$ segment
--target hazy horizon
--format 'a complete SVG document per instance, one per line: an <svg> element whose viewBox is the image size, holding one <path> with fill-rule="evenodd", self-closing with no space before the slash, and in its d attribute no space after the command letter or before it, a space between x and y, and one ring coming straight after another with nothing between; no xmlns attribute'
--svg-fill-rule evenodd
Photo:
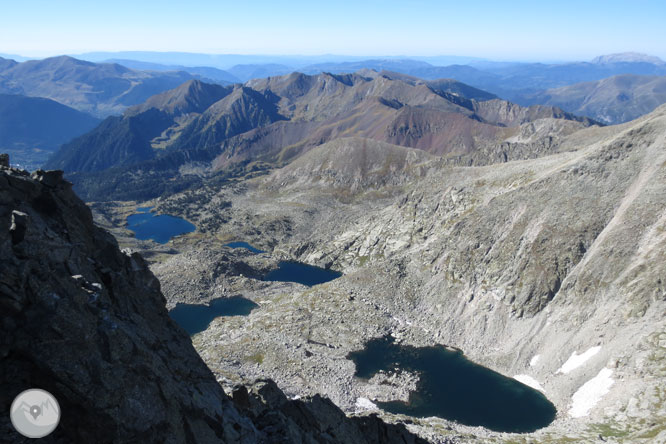
<svg viewBox="0 0 666 444"><path fill-rule="evenodd" d="M283 3L255 0L243 3L208 0L194 0L185 7L182 3L157 1L133 2L125 0L102 4L73 0L57 2L34 0L5 5L0 22L0 52L28 57L44 57L63 54L134 51L283 56L341 55L347 56L386 57L462 56L499 61L553 62L589 60L600 55L624 52L639 52L666 59L666 34L662 25L666 18L666 9L660 1L647 0L632 8L620 1L577 2L565 0L553 5L519 1L507 6L486 0L463 4L446 1L420 0L409 2L371 0L364 2L345 0L326 5L299 0Z"/></svg>
<svg viewBox="0 0 666 444"><path fill-rule="evenodd" d="M666 62L666 57L661 57L656 54L637 51L629 51L600 53L584 59L580 58L558 59L501 58L481 57L465 54L434 54L420 55L400 54L396 55L378 54L355 55L347 54L315 54L307 55L303 54L231 53L214 53L190 51L167 51L133 50L73 52L37 52L11 53L0 48L0 58L10 58L14 57L20 60L38 60L61 56L68 56L92 61L97 63L114 58L140 61L165 65L178 63L166 61L153 61L148 57L141 58L142 55L171 55L225 57L283 59L287 62L302 58L304 62L309 59L313 64L318 62L311 59L318 59L322 62L347 62L371 60L410 60L425 61L436 66L442 64L427 59L460 59L460 61L453 60L443 65L459 64L464 65L474 62L525 63L561 64L575 62L589 62L596 57L624 53L634 53L658 57ZM270 61L248 61L247 64L259 63L274 63ZM189 64L183 61L183 66L196 66L197 64ZM202 66L214 66L213 62L209 65L198 63ZM104 54L108 54L109 58L99 57ZM126 57L113 57L115 56L128 56Z"/></svg>

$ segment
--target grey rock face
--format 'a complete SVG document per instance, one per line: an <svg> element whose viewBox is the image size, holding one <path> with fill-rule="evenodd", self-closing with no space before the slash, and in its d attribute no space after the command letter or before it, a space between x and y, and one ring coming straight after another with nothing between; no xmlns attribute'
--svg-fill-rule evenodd
<svg viewBox="0 0 666 444"><path fill-rule="evenodd" d="M159 284L139 254L126 255L119 252L114 237L93 225L90 210L73 194L69 183L61 180L61 172L39 172L29 178L9 170L0 175L0 189L3 197L0 209L0 299L2 375L0 379L3 407L9 406L14 396L26 388L39 387L54 393L64 414L53 439L86 442L152 441L166 442L255 441L258 433L249 421L238 413L193 349L186 334L169 320ZM20 438L4 423L3 428L13 440Z"/></svg>
<svg viewBox="0 0 666 444"><path fill-rule="evenodd" d="M288 399L272 380L258 380L251 386L249 392L244 386L233 392L233 401L243 412L248 414L259 426L267 431L269 442L291 443L296 442L340 442L352 444L397 442L407 444L428 442L409 433L402 425L388 425L375 416L347 418L343 412L328 399L316 395L304 401ZM261 427L264 423L278 424L278 427Z"/></svg>
<svg viewBox="0 0 666 444"><path fill-rule="evenodd" d="M12 244L14 245L22 241L24 238L27 227L28 219L28 215L22 212L14 210L11 215L11 225L9 230L11 235L12 240Z"/></svg>
<svg viewBox="0 0 666 444"><path fill-rule="evenodd" d="M30 176L34 179L46 186L50 188L54 188L63 181L63 171L59 170L48 170L50 171L37 170Z"/></svg>

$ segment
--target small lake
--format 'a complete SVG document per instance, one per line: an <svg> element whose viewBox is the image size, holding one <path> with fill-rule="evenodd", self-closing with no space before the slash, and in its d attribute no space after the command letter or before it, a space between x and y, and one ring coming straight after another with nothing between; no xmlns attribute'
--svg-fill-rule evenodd
<svg viewBox="0 0 666 444"><path fill-rule="evenodd" d="M252 301L242 297L238 296L229 298L220 298L212 300L208 305L178 303L169 313L170 317L191 335L198 333L206 329L213 319L222 316L247 316L258 305Z"/></svg>
<svg viewBox="0 0 666 444"><path fill-rule="evenodd" d="M246 249L255 254L265 253L265 251L256 248L246 242L238 241L240 242L232 242L224 245L233 249L240 248Z"/></svg>
<svg viewBox="0 0 666 444"><path fill-rule="evenodd" d="M347 357L356 364L356 377L368 379L380 370L391 372L396 368L419 374L417 390L410 393L409 402L393 401L375 403L382 409L389 412L417 417L437 416L471 426L481 426L495 431L524 433L531 432L548 425L555 419L556 408L541 392L466 359L461 352L451 351L442 346L420 347L396 344L390 336L369 341L363 350L350 353Z"/></svg>
<svg viewBox="0 0 666 444"><path fill-rule="evenodd" d="M277 269L271 271L264 276L263 281L295 282L308 286L312 286L331 281L343 275L339 272L297 262L289 261L280 261Z"/></svg>
<svg viewBox="0 0 666 444"><path fill-rule="evenodd" d="M169 215L155 215L149 211L154 207L137 207L138 212L127 217L127 228L135 233L136 239L145 240L151 239L158 243L162 244L166 243L175 236L188 233L195 231L196 227L186 220Z"/></svg>

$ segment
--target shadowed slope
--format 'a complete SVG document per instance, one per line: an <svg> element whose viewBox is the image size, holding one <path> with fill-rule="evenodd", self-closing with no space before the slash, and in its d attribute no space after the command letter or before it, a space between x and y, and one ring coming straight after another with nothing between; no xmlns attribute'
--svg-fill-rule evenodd
<svg viewBox="0 0 666 444"><path fill-rule="evenodd" d="M42 98L35 98L18 95L10 95L0 94L0 148L30 148L35 147L53 150L63 143L94 128L99 123L97 119L51 100Z"/></svg>

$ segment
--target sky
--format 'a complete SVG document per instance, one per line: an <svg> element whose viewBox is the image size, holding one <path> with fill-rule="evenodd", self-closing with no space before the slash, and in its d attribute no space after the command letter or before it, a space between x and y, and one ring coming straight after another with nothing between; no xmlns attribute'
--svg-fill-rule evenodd
<svg viewBox="0 0 666 444"><path fill-rule="evenodd" d="M642 52L666 59L666 6L665 0L602 1L593 0L521 1L481 0L470 1L426 0L397 1L393 0L298 0L294 1L258 0L193 0L176 2L167 0L84 0L0 0L0 52L34 57L100 51L174 51L223 54L319 55L324 54L390 56L402 55L423 56L451 55L479 57L495 60L549 61L588 60L598 55L629 51Z"/></svg>

